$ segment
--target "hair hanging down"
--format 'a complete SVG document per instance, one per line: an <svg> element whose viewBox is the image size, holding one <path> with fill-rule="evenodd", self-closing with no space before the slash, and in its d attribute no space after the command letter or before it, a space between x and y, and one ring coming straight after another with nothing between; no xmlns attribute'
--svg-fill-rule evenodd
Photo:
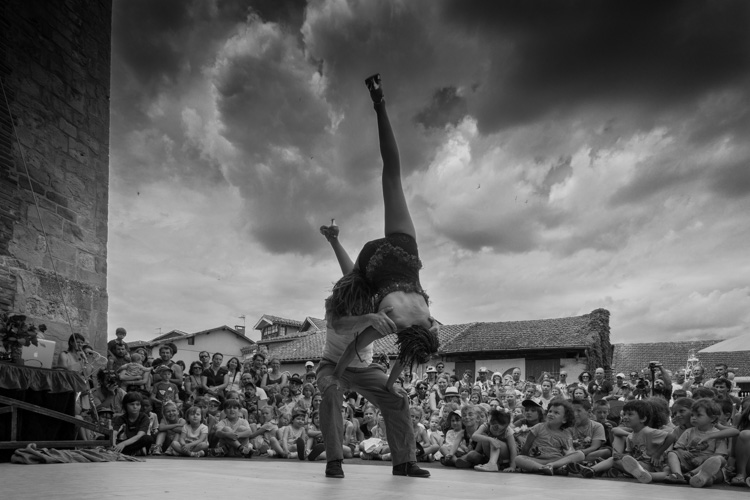
<svg viewBox="0 0 750 500"><path fill-rule="evenodd" d="M413 325L398 332L396 343L399 350L398 359L403 366L409 366L410 372L414 363L419 364L424 364L436 353L439 347L438 336L425 327L417 325Z"/></svg>
<svg viewBox="0 0 750 500"><path fill-rule="evenodd" d="M334 286L332 290L332 294L326 299L325 305L327 314L331 314L337 318L349 316L359 316L375 312L373 296L372 290L363 274L355 270L343 276Z"/></svg>

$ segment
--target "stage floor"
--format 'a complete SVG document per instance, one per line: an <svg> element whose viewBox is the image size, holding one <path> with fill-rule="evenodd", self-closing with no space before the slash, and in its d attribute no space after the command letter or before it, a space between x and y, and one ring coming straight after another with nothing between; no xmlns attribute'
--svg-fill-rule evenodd
<svg viewBox="0 0 750 500"><path fill-rule="evenodd" d="M436 463L423 465L433 473L430 479L392 477L390 463L353 460L344 462L345 479L329 479L324 477L325 462L307 462L267 459L202 459L149 457L140 463L123 462L88 464L19 465L0 463L0 498L7 500L46 498L56 500L98 500L102 498L179 499L261 498L271 500L300 499L344 500L378 498L401 498L417 500L512 498L553 498L557 500L631 500L635 498L657 498L661 500L704 500L708 494L712 500L733 499L750 492L749 488L736 488L723 485L702 490L686 486L664 485L644 485L632 480L584 479L572 477L553 477L515 473L486 473L444 467Z"/></svg>

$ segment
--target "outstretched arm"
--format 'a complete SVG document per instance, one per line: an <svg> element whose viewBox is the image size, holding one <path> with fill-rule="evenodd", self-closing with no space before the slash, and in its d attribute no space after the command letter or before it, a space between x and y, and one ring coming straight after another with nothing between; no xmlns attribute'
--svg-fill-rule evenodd
<svg viewBox="0 0 750 500"><path fill-rule="evenodd" d="M320 226L320 233L324 236L331 246L339 264L343 275L350 273L354 268L354 264L346 251L341 244L338 238L339 232L339 227L335 225L333 218L330 226Z"/></svg>
<svg viewBox="0 0 750 500"><path fill-rule="evenodd" d="M353 262L346 251L341 244L337 237L328 240L332 247L335 255L342 271L343 276L344 275L348 274L353 270L354 266Z"/></svg>

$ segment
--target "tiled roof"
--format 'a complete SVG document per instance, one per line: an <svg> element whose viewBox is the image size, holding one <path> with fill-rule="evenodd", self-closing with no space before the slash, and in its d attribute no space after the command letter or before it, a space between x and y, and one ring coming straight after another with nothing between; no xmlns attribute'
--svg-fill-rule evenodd
<svg viewBox="0 0 750 500"><path fill-rule="evenodd" d="M238 337L246 341L251 344L254 344L255 342L233 328L226 325L221 325L223 326L213 328L190 334L183 333L177 338L181 339L185 339L196 336L201 335L208 334L219 331L226 331L233 334ZM149 343L152 345L167 343L175 338L173 337L158 340L154 339Z"/></svg>
<svg viewBox="0 0 750 500"><path fill-rule="evenodd" d="M301 328L303 323L299 321L275 316L266 314L264 314L258 321L253 329L259 329L258 327L261 322L265 320L273 324L276 324L290 326Z"/></svg>
<svg viewBox="0 0 750 500"><path fill-rule="evenodd" d="M590 328L591 313L581 316L553 319L518 321L503 322L475 323L470 324L456 336L454 340L443 346L442 350L447 354L452 354L483 351L531 350L556 348L560 349L569 348L581 348L590 346L599 335Z"/></svg>
<svg viewBox="0 0 750 500"><path fill-rule="evenodd" d="M270 357L277 357L284 362L290 362L304 360L319 360L322 355L327 329L324 321L319 332L312 332L308 335L283 343L274 343L268 346ZM474 324L462 324L458 325L440 325L438 336L441 347L440 352L442 355L444 345L448 344L469 327ZM398 350L395 343L397 337L393 334L375 341L374 348L374 353L385 353L392 357L396 357Z"/></svg>
<svg viewBox="0 0 750 500"><path fill-rule="evenodd" d="M265 345L279 343L283 343L291 341L300 338L305 337L311 334L319 332L321 330L310 329L312 330L300 331L296 331L282 336L266 339L261 339L256 342L260 345Z"/></svg>
<svg viewBox="0 0 750 500"><path fill-rule="evenodd" d="M722 341L722 339L690 341L628 344L614 344L613 369L619 372L627 373L631 370L640 370L647 367L650 361L659 361L669 370L675 371L686 366L689 351L694 348L696 352ZM750 351L735 352L699 353L697 355L700 362L706 369L706 374L709 378L713 373L713 368L716 363L725 363L731 368L736 369L735 376L750 376Z"/></svg>

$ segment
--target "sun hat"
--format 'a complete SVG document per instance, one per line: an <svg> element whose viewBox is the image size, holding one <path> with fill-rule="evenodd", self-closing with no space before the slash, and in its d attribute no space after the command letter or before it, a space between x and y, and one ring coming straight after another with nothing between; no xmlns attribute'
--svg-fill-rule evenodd
<svg viewBox="0 0 750 500"><path fill-rule="evenodd" d="M459 393L458 388L451 386L452 387L447 387L444 392L444 397L460 397Z"/></svg>

